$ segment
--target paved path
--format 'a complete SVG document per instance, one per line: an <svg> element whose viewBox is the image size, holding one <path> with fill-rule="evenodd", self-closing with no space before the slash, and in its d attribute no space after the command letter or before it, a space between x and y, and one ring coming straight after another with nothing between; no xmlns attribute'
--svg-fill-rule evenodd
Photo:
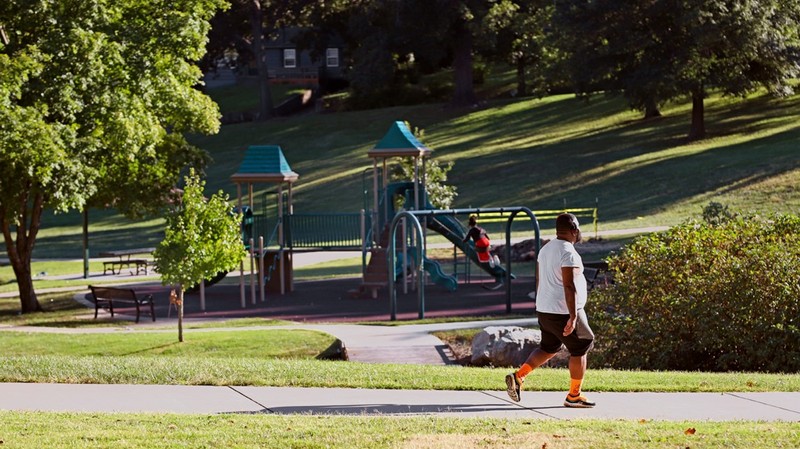
<svg viewBox="0 0 800 449"><path fill-rule="evenodd" d="M598 404L594 409L570 409L563 407L564 392L523 392L521 403L510 402L504 391L448 391L323 388L287 388L226 386L107 385L0 383L0 410L103 412L190 413L204 414L223 413L245 413L337 415L433 415L457 417L485 417L543 419L647 419L685 421L724 421L735 420L800 422L800 393L596 393L591 396Z"/></svg>

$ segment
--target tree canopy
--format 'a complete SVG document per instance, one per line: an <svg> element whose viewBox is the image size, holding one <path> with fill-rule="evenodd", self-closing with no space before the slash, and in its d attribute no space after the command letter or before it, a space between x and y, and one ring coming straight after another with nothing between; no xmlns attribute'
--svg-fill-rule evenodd
<svg viewBox="0 0 800 449"><path fill-rule="evenodd" d="M800 21L800 6L797 1L769 0L757 2L718 0L700 2L685 0L651 0L639 2L600 2L575 0L557 2L556 26L560 28L565 48L571 55L571 69L578 92L586 93L598 89L620 90L624 93L634 108L644 110L680 96L690 96L694 102L690 138L704 137L703 99L709 89L718 89L727 94L743 95L763 85L776 94L790 93L786 80L798 74L798 25Z"/></svg>
<svg viewBox="0 0 800 449"><path fill-rule="evenodd" d="M221 0L124 0L109 2L98 0L45 0L34 2L15 0L0 3L0 24L3 30L0 46L0 214L4 241L18 282L22 313L40 310L31 280L30 259L45 208L60 211L83 208L90 204L113 205L131 216L151 212L163 205L182 168L188 165L203 165L206 153L189 145L181 134L185 132L215 133L219 128L219 112L215 104L196 88L201 74L195 63L203 54L211 15L226 4Z"/></svg>

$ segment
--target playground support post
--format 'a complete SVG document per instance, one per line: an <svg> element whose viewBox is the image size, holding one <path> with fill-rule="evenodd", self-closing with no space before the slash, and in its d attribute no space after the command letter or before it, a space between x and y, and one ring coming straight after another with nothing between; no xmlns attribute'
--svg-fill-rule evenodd
<svg viewBox="0 0 800 449"><path fill-rule="evenodd" d="M537 258L534 258L534 289L536 284L537 260L540 249L541 242L539 225L535 215L531 210L525 207L521 207L512 212L507 221L506 228L506 238L505 257L507 265L505 273L506 293L506 312L510 314L512 310L511 295L511 267L512 263L511 258L511 228L513 220L519 212L524 212L530 218L534 225L536 247L535 248Z"/></svg>
<svg viewBox="0 0 800 449"><path fill-rule="evenodd" d="M418 219L409 211L403 211L395 216L390 227L389 251L387 253L388 278L387 279L390 296L390 317L391 321L396 321L397 307L397 299L394 278L395 276L394 265L396 258L396 231L400 220L410 217L415 233L421 241L422 233L422 228ZM418 319L424 319L424 286L422 285L423 277L420 272L416 277L417 282L418 314ZM419 271L423 271L424 248L418 248L415 257Z"/></svg>
<svg viewBox="0 0 800 449"><path fill-rule="evenodd" d="M254 239L251 237L249 240L249 248L250 272L250 288L251 304L254 305L256 304L255 277L254 264L255 253L254 250Z"/></svg>
<svg viewBox="0 0 800 449"><path fill-rule="evenodd" d="M366 238L367 234L366 229L366 221L365 210L361 208L360 213L360 232L362 244L361 252L362 254L362 261L361 266L362 271L361 275L363 280L365 276L367 264L366 259L366 253L368 242L367 244Z"/></svg>
<svg viewBox="0 0 800 449"><path fill-rule="evenodd" d="M259 274L258 278L259 284L259 292L260 302L264 303L265 299L264 264L265 251L264 250L264 236L259 236Z"/></svg>
<svg viewBox="0 0 800 449"><path fill-rule="evenodd" d="M244 281L244 261L242 260L239 267L240 274L239 278L240 294L240 303L242 309L246 308L245 288Z"/></svg>

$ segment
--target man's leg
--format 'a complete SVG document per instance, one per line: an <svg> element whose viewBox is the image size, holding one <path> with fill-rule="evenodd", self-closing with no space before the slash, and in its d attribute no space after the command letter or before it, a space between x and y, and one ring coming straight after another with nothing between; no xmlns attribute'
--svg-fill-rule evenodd
<svg viewBox="0 0 800 449"><path fill-rule="evenodd" d="M581 395L581 388L587 365L587 358L585 354L581 356L571 356L569 360L569 369L571 380L569 393L565 401L564 405L568 407L577 407L581 408L592 407L596 404L588 400Z"/></svg>
<svg viewBox="0 0 800 449"><path fill-rule="evenodd" d="M531 372L551 359L556 354L543 351L541 348L537 348L531 353L527 359L517 371L506 376L507 392L512 400L519 403L520 397L520 390L525 377Z"/></svg>

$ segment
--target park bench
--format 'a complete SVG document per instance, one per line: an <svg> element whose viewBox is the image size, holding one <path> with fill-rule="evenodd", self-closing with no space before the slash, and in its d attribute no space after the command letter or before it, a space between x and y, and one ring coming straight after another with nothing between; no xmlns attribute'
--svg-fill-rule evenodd
<svg viewBox="0 0 800 449"><path fill-rule="evenodd" d="M584 276L586 277L588 290L590 290L599 285L608 285L611 281L611 277L608 264L606 261L588 261L584 263Z"/></svg>
<svg viewBox="0 0 800 449"><path fill-rule="evenodd" d="M153 296L149 294L141 296L137 295L134 290L123 288L95 286L89 285L91 291L92 299L95 304L95 318L96 320L100 308L108 309L112 317L114 316L114 308L115 304L133 304L136 309L136 322L139 322L142 307L143 308L148 308L153 321L157 321L154 311L154 303Z"/></svg>
<svg viewBox="0 0 800 449"><path fill-rule="evenodd" d="M117 257L117 260L105 261L103 263L105 276L110 269L112 274L120 274L124 267L136 267L136 275L142 274L148 275L148 260L138 258L132 260L130 255L150 253L154 251L154 248L141 248L139 249L123 250L102 252L98 255L102 257Z"/></svg>

